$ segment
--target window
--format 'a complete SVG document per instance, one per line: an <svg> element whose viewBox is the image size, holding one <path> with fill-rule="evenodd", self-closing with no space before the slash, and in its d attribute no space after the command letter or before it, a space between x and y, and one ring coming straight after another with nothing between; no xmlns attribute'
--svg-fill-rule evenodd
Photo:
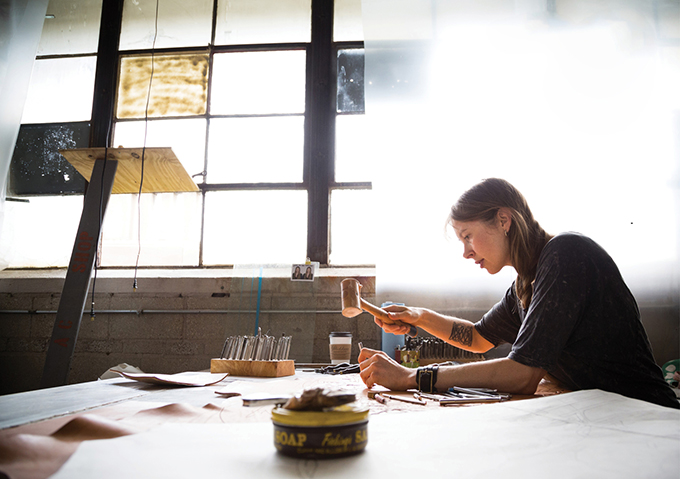
<svg viewBox="0 0 680 479"><path fill-rule="evenodd" d="M362 156L364 105L361 0L199 0L189 3L178 0L124 0L119 41L105 37L106 45L96 45L102 2L90 1L82 13L62 0L52 0L49 7L56 17L46 22L42 43L54 47L47 56L39 56L35 67L46 71L28 99L22 135L37 144L39 136L49 155L27 153L28 148L18 141L11 168L27 172L25 189L10 187L14 196L81 194L84 182L54 150L87 146L103 128L109 131L109 147L169 146L200 188L200 193L174 193L112 196L103 224L100 266L134 266L141 241L140 266L214 266L244 263L295 263L309 259L326 264L372 264L367 238L343 233L359 208L365 212L371 203L371 159ZM108 99L113 116L94 103L96 60L109 62L102 52L115 50L115 90ZM57 174L48 182L34 181L44 158L57 165ZM64 27L67 23L80 44L75 53ZM44 203L34 201L21 207L34 210ZM55 38L68 48L54 52ZM24 256L10 266L29 266ZM47 115L46 103L55 105ZM72 238L76 229L63 233Z"/></svg>

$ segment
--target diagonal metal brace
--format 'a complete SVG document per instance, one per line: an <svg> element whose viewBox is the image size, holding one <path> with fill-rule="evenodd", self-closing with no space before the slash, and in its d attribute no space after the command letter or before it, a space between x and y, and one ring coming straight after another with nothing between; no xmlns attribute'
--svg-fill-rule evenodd
<svg viewBox="0 0 680 479"><path fill-rule="evenodd" d="M118 160L96 159L84 201L83 210L63 288L52 334L49 344L40 387L45 388L66 385L84 309L101 231L101 226L111 193L118 164Z"/></svg>

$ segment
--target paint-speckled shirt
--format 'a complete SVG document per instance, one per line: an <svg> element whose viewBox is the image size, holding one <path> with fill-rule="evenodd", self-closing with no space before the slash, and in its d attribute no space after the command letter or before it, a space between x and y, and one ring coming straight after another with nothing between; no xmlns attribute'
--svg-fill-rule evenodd
<svg viewBox="0 0 680 479"><path fill-rule="evenodd" d="M576 233L564 233L554 237L544 248L538 262L532 300L527 310L523 309L512 285L504 296L475 326L479 333L496 346L506 342L513 345L508 358L525 365L544 369L573 390L588 389L600 389L666 406L678 408L678 402L673 392L664 380L660 369L654 360L650 344L641 321L637 304L611 257L595 241Z"/></svg>

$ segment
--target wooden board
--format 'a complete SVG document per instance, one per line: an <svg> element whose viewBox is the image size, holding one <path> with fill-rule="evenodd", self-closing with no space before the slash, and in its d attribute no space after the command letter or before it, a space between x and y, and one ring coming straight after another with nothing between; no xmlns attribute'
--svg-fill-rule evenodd
<svg viewBox="0 0 680 479"><path fill-rule="evenodd" d="M142 164L142 154L144 158L144 176L142 188L142 193L185 192L195 192L200 191L170 147L146 148L90 148L63 150L58 150L76 169L89 183L95 160L104 158L106 150L108 159L119 161L112 192L114 194L134 194L139 192Z"/></svg>
<svg viewBox="0 0 680 479"><path fill-rule="evenodd" d="M210 372L213 373L228 373L234 376L259 377L276 377L291 376L295 374L295 366L293 360L260 361L252 360L236 360L220 359L212 358Z"/></svg>

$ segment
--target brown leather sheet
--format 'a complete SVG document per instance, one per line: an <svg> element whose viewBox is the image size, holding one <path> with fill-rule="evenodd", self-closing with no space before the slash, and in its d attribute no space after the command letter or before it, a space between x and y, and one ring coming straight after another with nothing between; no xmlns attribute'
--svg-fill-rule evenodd
<svg viewBox="0 0 680 479"><path fill-rule="evenodd" d="M137 403L103 408L95 413L83 414L44 421L3 431L0 431L0 472L12 479L44 479L56 472L76 450L82 441L109 439L141 432L169 422L206 423L225 422L223 417L224 409L210 404L200 408L184 404L172 404L148 408L150 403Z"/></svg>

